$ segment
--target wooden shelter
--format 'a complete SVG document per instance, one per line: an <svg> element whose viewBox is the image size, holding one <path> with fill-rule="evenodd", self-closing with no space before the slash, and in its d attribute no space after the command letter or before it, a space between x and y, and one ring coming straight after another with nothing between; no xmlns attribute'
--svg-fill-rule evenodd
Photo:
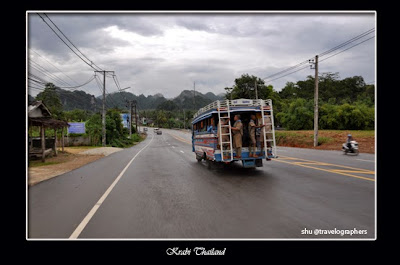
<svg viewBox="0 0 400 265"><path fill-rule="evenodd" d="M62 133L61 144L62 142L62 149L64 152L64 128L69 126L67 122L61 120L53 119L50 112L43 102L37 101L28 106L28 127L36 126L40 128L41 148L33 148L33 139L30 139L29 148L29 157L41 157L43 162L45 162L45 156L53 151L57 157L57 130L61 129ZM52 147L46 149L46 145L45 132L46 129L54 129L54 143Z"/></svg>

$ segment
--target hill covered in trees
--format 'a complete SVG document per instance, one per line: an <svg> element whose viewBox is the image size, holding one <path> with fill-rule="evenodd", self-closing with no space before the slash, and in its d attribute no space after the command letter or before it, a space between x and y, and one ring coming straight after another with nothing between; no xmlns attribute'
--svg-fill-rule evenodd
<svg viewBox="0 0 400 265"><path fill-rule="evenodd" d="M107 94L106 97L106 104L108 108L115 108L123 110L128 110L128 105L127 101L136 101L138 109L145 110L153 109L172 110L184 109L193 110L198 109L206 105L215 100L224 98L224 94L216 95L211 92L204 94L196 91L195 101L194 105L194 91L184 90L176 97L172 99L166 99L162 94L158 94L146 96L142 95L137 95L125 91ZM98 112L102 107L102 96L95 97L95 96L80 90L76 90L72 91L59 88L50 83L45 86L46 91L41 92L35 97L38 99L42 99L45 94L54 93L58 96L62 106L62 110L67 111L78 109L93 112ZM34 101L35 98L29 95L29 102Z"/></svg>
<svg viewBox="0 0 400 265"><path fill-rule="evenodd" d="M122 111L128 111L128 106L126 100L135 100L141 116L154 120L159 127L183 127L190 128L191 117L198 109L217 99L256 98L255 83L257 84L257 97L264 99L273 99L275 124L290 130L308 130L313 129L314 109L314 89L315 81L313 76L309 76L304 80L300 80L296 82L289 82L281 90L277 91L258 77L244 74L235 79L233 87L226 87L225 95L216 95L211 92L204 94L196 92L195 99L193 90L184 90L176 97L172 99L167 99L160 94L145 96L143 94L138 96L128 92L120 92L108 94L106 100L108 109L118 109ZM375 86L365 83L363 77L359 76L347 77L341 80L338 73L322 73L319 77L319 129L335 129L370 130L375 128ZM99 113L102 107L102 97L95 97L83 91L69 91L58 88L49 82L42 93L37 94L36 99L44 102L56 116L63 117L63 111L76 111L67 113L70 120L76 119L85 120L90 113Z"/></svg>

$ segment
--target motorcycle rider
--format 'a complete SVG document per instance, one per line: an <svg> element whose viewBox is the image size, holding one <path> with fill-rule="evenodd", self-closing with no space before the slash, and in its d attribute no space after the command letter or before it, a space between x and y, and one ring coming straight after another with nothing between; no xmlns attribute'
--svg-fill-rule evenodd
<svg viewBox="0 0 400 265"><path fill-rule="evenodd" d="M351 149L351 143L349 142L353 141L353 138L351 134L349 134L348 133L346 142L348 149Z"/></svg>

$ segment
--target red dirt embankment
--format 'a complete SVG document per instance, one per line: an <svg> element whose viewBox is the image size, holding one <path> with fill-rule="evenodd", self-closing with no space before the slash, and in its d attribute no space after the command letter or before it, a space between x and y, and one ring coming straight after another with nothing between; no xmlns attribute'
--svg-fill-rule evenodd
<svg viewBox="0 0 400 265"><path fill-rule="evenodd" d="M297 147L318 149L327 150L341 150L341 145L346 141L348 133L352 135L354 140L356 140L359 144L359 149L360 153L375 153L375 131L354 131L324 130L319 130L318 137L319 141L319 145L316 147L313 146L314 138L314 131L310 130L305 131L276 131L276 142L278 146Z"/></svg>

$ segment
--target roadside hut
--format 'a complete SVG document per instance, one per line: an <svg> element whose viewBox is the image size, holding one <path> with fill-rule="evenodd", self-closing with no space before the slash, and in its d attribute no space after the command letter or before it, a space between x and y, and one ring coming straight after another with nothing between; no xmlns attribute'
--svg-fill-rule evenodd
<svg viewBox="0 0 400 265"><path fill-rule="evenodd" d="M57 130L61 130L62 134L61 139L62 147L62 151L64 151L64 128L69 126L67 122L60 120L52 118L50 112L43 102L37 101L28 106L28 124L29 128L36 126L40 128L40 149L34 146L34 141L33 137L29 137L28 144L28 149L29 157L41 157L43 162L45 162L45 156L49 154L53 151L55 156L57 156ZM54 142L50 141L52 146L46 146L45 129L54 129Z"/></svg>

